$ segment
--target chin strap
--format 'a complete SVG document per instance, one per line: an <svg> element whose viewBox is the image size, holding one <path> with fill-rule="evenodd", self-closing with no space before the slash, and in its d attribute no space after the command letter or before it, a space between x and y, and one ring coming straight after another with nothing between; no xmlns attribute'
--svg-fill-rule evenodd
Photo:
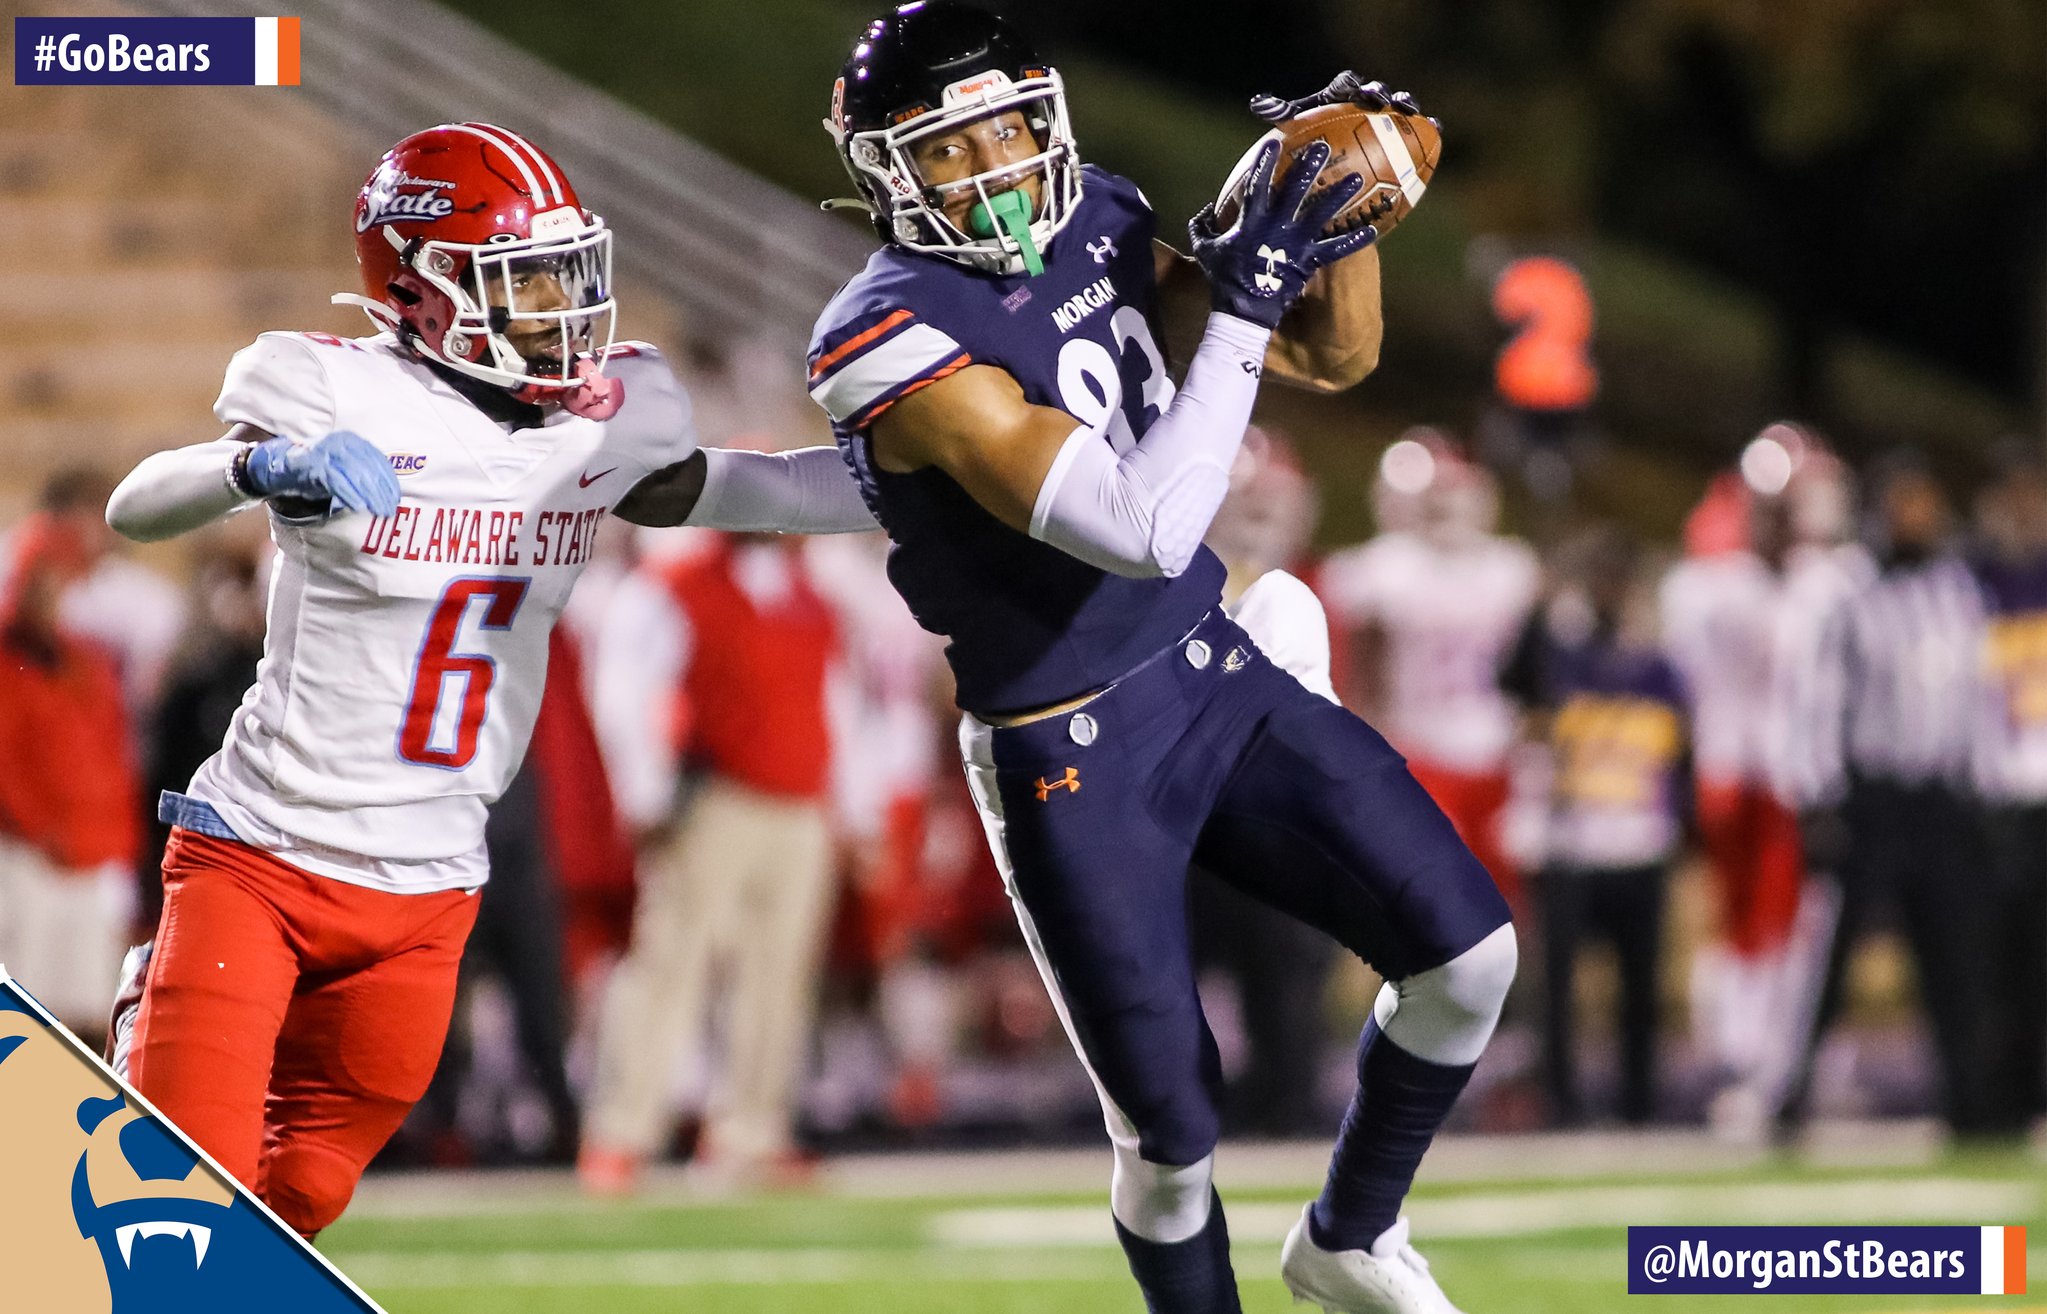
<svg viewBox="0 0 2047 1314"><path fill-rule="evenodd" d="M582 418L602 421L610 419L621 407L626 395L626 388L622 380L602 374L595 359L587 354L577 360L574 373L579 383L561 393L560 402L567 411Z"/></svg>

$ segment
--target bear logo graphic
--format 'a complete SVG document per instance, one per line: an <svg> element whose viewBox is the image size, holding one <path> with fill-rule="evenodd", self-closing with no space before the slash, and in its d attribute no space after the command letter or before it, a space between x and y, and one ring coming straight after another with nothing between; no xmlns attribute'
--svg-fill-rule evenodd
<svg viewBox="0 0 2047 1314"><path fill-rule="evenodd" d="M6 1308L85 1314L210 1314L290 1308L297 1314L357 1314L378 1309L323 1265L306 1246L197 1155L184 1140L137 1103L113 1077L62 1036L14 983L0 974L0 1164L0 1272L6 1275Z"/></svg>

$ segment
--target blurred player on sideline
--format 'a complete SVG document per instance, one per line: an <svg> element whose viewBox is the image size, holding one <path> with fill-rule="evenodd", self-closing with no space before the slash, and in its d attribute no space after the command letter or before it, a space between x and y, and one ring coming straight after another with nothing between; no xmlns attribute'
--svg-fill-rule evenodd
<svg viewBox="0 0 2047 1314"><path fill-rule="evenodd" d="M224 438L150 456L116 488L106 518L130 539L164 539L256 502L266 503L278 549L263 663L221 750L160 807L175 828L165 858L165 907L153 949L132 954L115 1041L137 1088L301 1233L316 1234L344 1209L361 1171L427 1086L448 1025L459 959L486 876L485 811L517 771L541 700L550 634L608 512L647 525L690 523L759 530L852 530L872 525L830 448L775 455L698 450L687 397L654 347L612 340L610 235L548 156L506 128L462 122L415 133L387 152L358 193L353 220L365 295L350 297L381 331L367 338L268 332L232 360L216 410Z"/></svg>
<svg viewBox="0 0 2047 1314"><path fill-rule="evenodd" d="M1337 1310L1443 1314L1449 1307L1398 1212L1421 1159L1488 1041L1517 959L1507 905L1441 813L1377 733L1287 672L1221 607L1224 565L1201 541L1225 495L1262 374L1329 392L1357 383L1375 366L1380 332L1376 233L1359 220L1327 232L1365 183L1346 173L1310 197L1331 150L1311 143L1283 165L1277 140L1251 152L1239 215L1225 228L1209 206L1192 223L1193 260L1156 241L1152 208L1132 182L1080 162L1059 77L1006 22L960 4L923 0L869 23L835 85L827 126L885 244L823 311L812 339L810 384L893 543L889 576L923 626L949 637L969 782L1028 945L1102 1103L1114 1153L1110 1211L1127 1260L1153 1314L1232 1314L1240 1309L1223 1213L1213 1188L1216 1052L1196 991L1185 908L1186 871L1195 862L1339 940L1390 978L1357 1048L1358 1085L1320 1198L1305 1208L1283 1249L1282 1276L1297 1296ZM1412 115L1414 103L1346 73L1315 97L1253 102L1278 122L1330 103ZM1189 361L1179 384L1167 373L1166 351Z"/></svg>
<svg viewBox="0 0 2047 1314"><path fill-rule="evenodd" d="M1774 769L1790 733L1787 687L1817 641L1809 625L1853 579L1838 560L1837 541L1849 526L1838 462L1796 425L1771 424L1745 448L1738 471L1716 481L1686 524L1686 558L1670 569L1659 590L1665 648L1683 675L1692 700L1697 831L1721 898L1721 941L1696 956L1692 990L1700 1035L1725 1084L1709 1108L1714 1125L1724 1135L1749 1139L1761 1133L1795 1055L1812 968L1797 936L1807 876L1796 812L1777 790ZM1807 908L1805 916L1826 916L1823 904Z"/></svg>
<svg viewBox="0 0 2047 1314"><path fill-rule="evenodd" d="M1537 598L1542 570L1527 544L1495 532L1499 498L1491 474L1464 456L1438 429L1419 428L1402 435L1383 456L1373 497L1381 533L1366 543L1329 556L1320 579L1335 623L1351 640L1345 701L1382 730L1407 758L1409 769L1447 814L1510 900L1518 897L1518 878L1501 830L1510 792L1509 755L1515 741L1516 711L1499 686L1499 674Z"/></svg>

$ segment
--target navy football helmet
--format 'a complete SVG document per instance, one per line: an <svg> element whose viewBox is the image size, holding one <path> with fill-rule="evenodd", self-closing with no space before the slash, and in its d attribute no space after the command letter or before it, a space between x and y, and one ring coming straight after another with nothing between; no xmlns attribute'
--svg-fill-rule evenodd
<svg viewBox="0 0 2047 1314"><path fill-rule="evenodd" d="M1011 26L992 14L949 0L912 0L866 26L834 85L827 127L884 240L996 274L1014 274L1030 268L1071 216L1081 193L1081 172L1061 79ZM910 149L918 142L988 116L1020 111L1036 137L1037 153L1014 164L937 186L921 179ZM946 218L945 202L968 188L980 198L974 214L990 218L970 233ZM1034 211L1000 223L1018 208L1019 183L1034 174L1042 180Z"/></svg>

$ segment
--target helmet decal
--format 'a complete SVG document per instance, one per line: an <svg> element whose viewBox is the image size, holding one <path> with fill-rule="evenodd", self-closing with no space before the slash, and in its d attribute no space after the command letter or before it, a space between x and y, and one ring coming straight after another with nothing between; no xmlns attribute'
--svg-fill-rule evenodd
<svg viewBox="0 0 2047 1314"><path fill-rule="evenodd" d="M419 178L400 170L392 176L375 183L356 220L358 233L376 225L402 221L408 222L427 221L446 217L454 211L454 202L446 193L455 191L455 184L445 180ZM426 190L399 191L400 187Z"/></svg>

